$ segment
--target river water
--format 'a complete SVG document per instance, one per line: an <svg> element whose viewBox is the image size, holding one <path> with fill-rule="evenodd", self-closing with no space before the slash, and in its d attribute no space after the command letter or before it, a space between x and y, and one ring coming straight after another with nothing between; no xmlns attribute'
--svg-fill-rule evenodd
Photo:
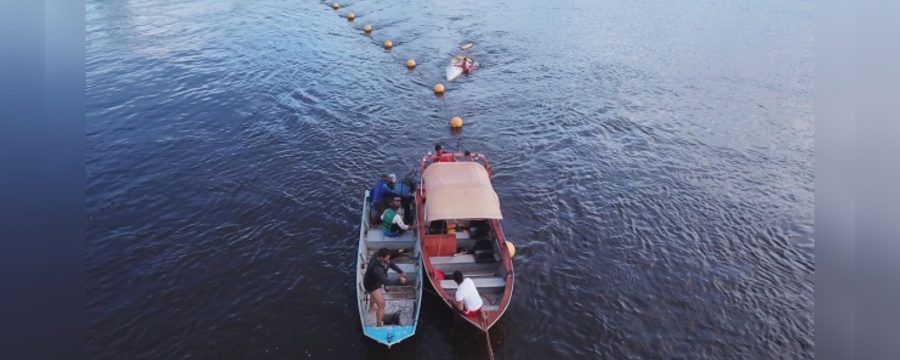
<svg viewBox="0 0 900 360"><path fill-rule="evenodd" d="M417 335L389 351L361 336L354 296L356 248L362 193L383 172L407 173L434 144L484 153L492 160L508 238L517 245L515 290L510 308L490 334L497 359L806 359L814 357L813 2L792 0L554 1L519 0L475 1L352 0L337 12L319 0L88 0L86 9L87 351L90 358L315 359L485 359L485 339L433 298L426 297ZM445 97L435 97L429 89L443 78L445 64L466 41L476 43L470 54L481 64L473 74L449 84ZM451 116L463 116L467 126L457 135L446 126ZM409 72L402 63L413 57L420 66ZM340 17L349 10L359 17L353 24ZM379 44L389 38L396 46L388 53ZM360 30L368 22L376 28L368 38Z"/></svg>

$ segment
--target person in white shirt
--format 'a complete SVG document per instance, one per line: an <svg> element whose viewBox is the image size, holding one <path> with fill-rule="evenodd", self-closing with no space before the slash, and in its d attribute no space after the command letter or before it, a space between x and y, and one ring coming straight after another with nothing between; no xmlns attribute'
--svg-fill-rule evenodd
<svg viewBox="0 0 900 360"><path fill-rule="evenodd" d="M458 284L458 288L455 294L456 307L467 316L478 318L481 314L481 309L483 302L472 279L464 276L461 271L454 271L453 276L453 280Z"/></svg>

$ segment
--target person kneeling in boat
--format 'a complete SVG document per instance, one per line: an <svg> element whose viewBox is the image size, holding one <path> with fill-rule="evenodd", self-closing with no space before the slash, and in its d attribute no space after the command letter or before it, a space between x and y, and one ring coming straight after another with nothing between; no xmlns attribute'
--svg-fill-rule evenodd
<svg viewBox="0 0 900 360"><path fill-rule="evenodd" d="M365 291L370 294L369 311L376 311L376 326L379 327L383 326L383 318L385 307L385 301L384 297L385 291L383 287L387 283L388 277L387 272L389 267L400 274L400 283L404 285L407 281L406 274L395 264L391 262L391 251L387 248L380 248L369 261L368 266L363 278L363 283Z"/></svg>
<svg viewBox="0 0 900 360"><path fill-rule="evenodd" d="M462 271L454 271L453 276L453 280L457 283L458 287L455 296L455 302L458 310L468 317L475 319L480 319L483 302L472 279L467 277L464 277Z"/></svg>
<svg viewBox="0 0 900 360"><path fill-rule="evenodd" d="M398 212L402 203L402 198L398 196L393 198L390 207L384 211L381 218L383 234L387 237L399 237L404 231L409 229L409 226L404 223L403 217Z"/></svg>

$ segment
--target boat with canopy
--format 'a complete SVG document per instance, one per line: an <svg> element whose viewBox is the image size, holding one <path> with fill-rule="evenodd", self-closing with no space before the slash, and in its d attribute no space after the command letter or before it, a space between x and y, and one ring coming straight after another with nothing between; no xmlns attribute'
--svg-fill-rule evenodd
<svg viewBox="0 0 900 360"><path fill-rule="evenodd" d="M510 302L514 285L514 276L511 251L500 225L502 215L498 197L491 183L491 165L482 154L440 152L436 154L430 153L421 159L421 184L416 191L416 213L423 269L435 291L446 304L470 324L483 331L487 331L502 317ZM479 316L468 316L457 310L455 303L455 293L459 286L450 276L457 270L472 280L482 300Z"/></svg>

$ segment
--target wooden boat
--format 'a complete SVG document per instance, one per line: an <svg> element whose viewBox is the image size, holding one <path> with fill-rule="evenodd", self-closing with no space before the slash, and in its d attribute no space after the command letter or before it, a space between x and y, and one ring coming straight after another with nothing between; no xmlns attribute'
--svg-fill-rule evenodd
<svg viewBox="0 0 900 360"><path fill-rule="evenodd" d="M513 265L505 236L500 225L502 218L498 198L491 184L491 166L482 154L444 153L438 156L430 153L421 160L421 182L416 194L417 225L419 230L424 271L436 292L446 304L470 324L483 331L489 330L502 316L510 303L514 285ZM482 312L484 316L478 319L462 315L455 306L455 293L457 285L452 279L452 273L457 270L472 279L483 301ZM460 253L458 249L466 249L465 253Z"/></svg>
<svg viewBox="0 0 900 360"><path fill-rule="evenodd" d="M357 261L357 292L360 321L364 335L380 343L390 347L414 335L420 311L422 294L422 278L420 248L416 229L413 223L410 229L397 238L384 237L380 224L376 226L370 223L370 194L367 190L364 196ZM386 286L385 299L384 326L376 327L375 312L368 312L369 296L363 288L363 278L369 262L375 253L383 247L394 250L395 255L392 259L408 276L407 284L401 285L398 274L389 270L389 280Z"/></svg>

